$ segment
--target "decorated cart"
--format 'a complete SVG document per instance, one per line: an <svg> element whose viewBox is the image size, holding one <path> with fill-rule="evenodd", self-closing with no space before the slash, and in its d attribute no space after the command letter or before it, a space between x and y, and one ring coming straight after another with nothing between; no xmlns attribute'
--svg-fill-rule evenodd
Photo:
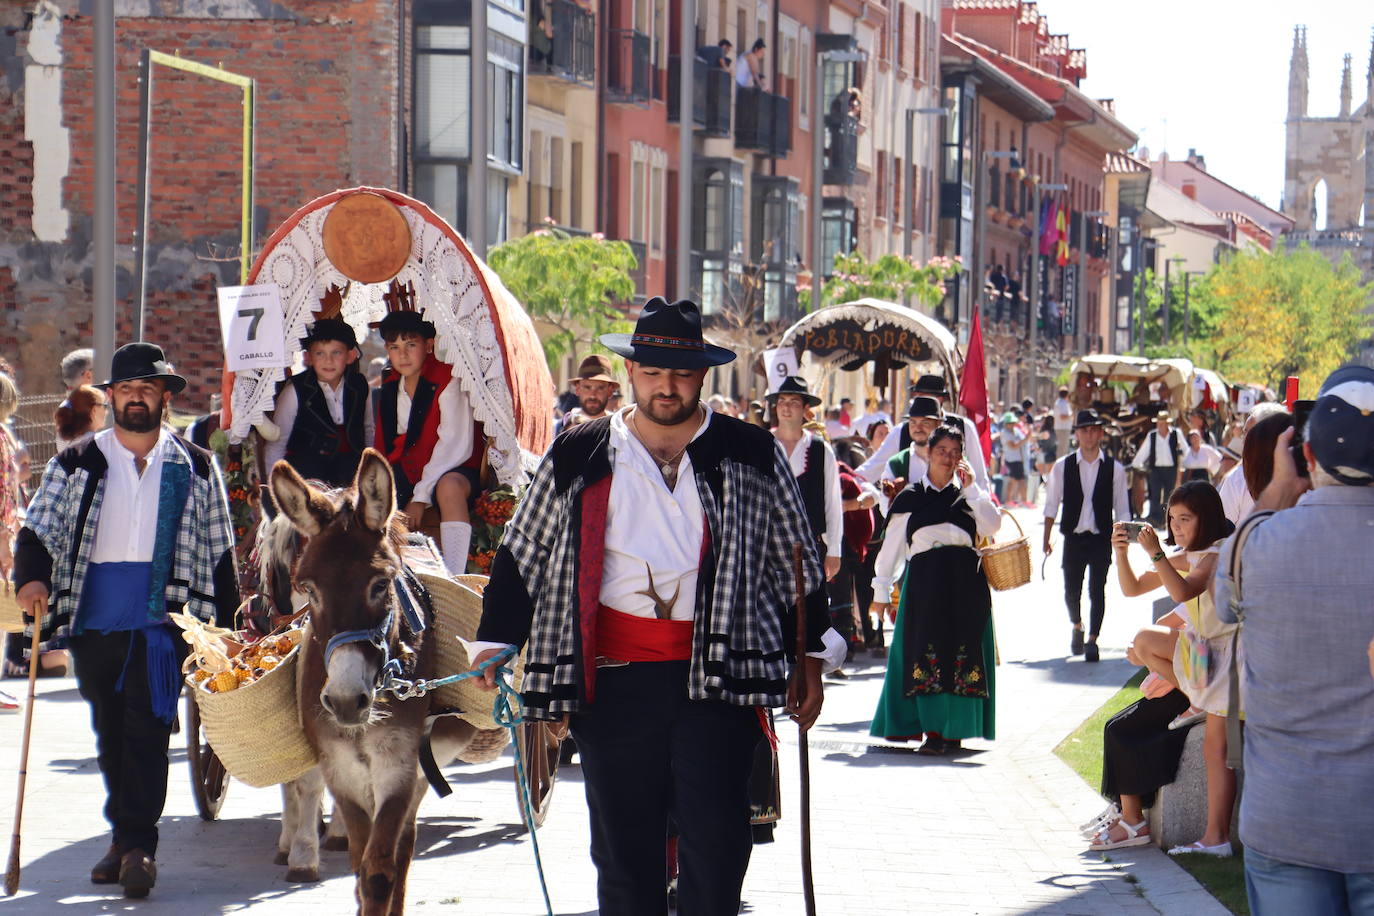
<svg viewBox="0 0 1374 916"><path fill-rule="evenodd" d="M469 570L484 572L519 495L551 440L554 389L538 336L528 315L487 265L472 252L456 231L424 204L396 191L364 187L337 191L315 199L292 214L269 238L250 271L246 286L221 304L227 339L220 425L239 458L239 491L252 495L254 478L262 479L267 469L254 466L255 443L275 440L283 433L271 419L279 389L298 365L300 340L313 320L327 313L350 324L361 342L389 310L414 309L436 327L435 356L453 367L452 375L471 405L482 461ZM195 702L187 709L186 733L195 794L202 817L213 820L223 799L229 775L205 736ZM527 782L537 821L543 820L558 761L558 737L547 723L526 723L516 731L525 751ZM480 592L486 577L469 574L457 585Z"/></svg>
<svg viewBox="0 0 1374 916"><path fill-rule="evenodd" d="M952 395L957 395L959 365L955 339L951 332L935 319L894 302L865 298L846 303L827 306L805 316L785 331L780 346L795 348L800 366L807 362L823 370L858 371L871 364L872 384L881 390L896 386L902 372L910 374L922 367L945 377Z"/></svg>

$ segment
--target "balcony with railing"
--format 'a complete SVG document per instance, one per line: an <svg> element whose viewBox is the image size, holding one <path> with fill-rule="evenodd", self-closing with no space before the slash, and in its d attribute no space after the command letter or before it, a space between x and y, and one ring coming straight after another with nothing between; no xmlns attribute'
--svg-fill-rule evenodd
<svg viewBox="0 0 1374 916"><path fill-rule="evenodd" d="M713 66L700 58L693 58L693 109L692 116L695 129L713 137L728 137L731 130L731 105L733 78L730 72L718 66ZM678 123L680 95L679 88L680 57L670 55L667 77L667 101L668 122Z"/></svg>
<svg viewBox="0 0 1374 916"><path fill-rule="evenodd" d="M572 0L542 0L542 7L537 7L530 23L530 76L546 76L591 87L595 78L595 15Z"/></svg>
<svg viewBox="0 0 1374 916"><path fill-rule="evenodd" d="M825 117L824 122L826 132L823 183L827 185L849 185L853 183L857 174L858 119L848 114L837 116L829 115Z"/></svg>
<svg viewBox="0 0 1374 916"><path fill-rule="evenodd" d="M646 105L651 97L650 39L648 35L631 29L611 29L607 35L607 54L606 97L609 102L621 104Z"/></svg>
<svg viewBox="0 0 1374 916"><path fill-rule="evenodd" d="M756 151L773 158L785 158L791 150L791 99L752 87L739 87L736 93L735 144L737 148Z"/></svg>

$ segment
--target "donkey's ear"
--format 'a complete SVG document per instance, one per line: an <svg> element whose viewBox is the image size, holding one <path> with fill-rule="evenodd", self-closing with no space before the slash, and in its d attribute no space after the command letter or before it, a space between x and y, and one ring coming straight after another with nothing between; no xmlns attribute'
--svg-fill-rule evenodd
<svg viewBox="0 0 1374 916"><path fill-rule="evenodd" d="M355 479L355 487L357 492L356 515L365 527L380 533L387 531L395 506L396 500L392 470L387 460L376 450L369 448L364 451Z"/></svg>
<svg viewBox="0 0 1374 916"><path fill-rule="evenodd" d="M259 502L268 521L272 520L280 513L272 493L271 488L266 484L259 484L258 488Z"/></svg>
<svg viewBox="0 0 1374 916"><path fill-rule="evenodd" d="M270 477L271 495L278 509L288 517L299 532L312 537L319 533L334 515L334 507L322 494L310 487L287 461L281 460L273 467Z"/></svg>

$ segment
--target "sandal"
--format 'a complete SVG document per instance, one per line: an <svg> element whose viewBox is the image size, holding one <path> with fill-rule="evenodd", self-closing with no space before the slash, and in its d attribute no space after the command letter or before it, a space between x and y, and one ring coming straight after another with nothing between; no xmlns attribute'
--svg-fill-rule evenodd
<svg viewBox="0 0 1374 916"><path fill-rule="evenodd" d="M1206 711L1190 705L1189 709L1174 718L1167 726L1169 730L1177 730L1186 728L1204 719L1207 715Z"/></svg>
<svg viewBox="0 0 1374 916"><path fill-rule="evenodd" d="M1105 851L1123 848L1147 845L1152 841L1148 833L1141 834L1141 830L1148 830L1148 821L1143 821L1134 825L1129 824L1123 819L1119 819L1110 825L1103 827L1089 847L1090 851ZM1110 835L1112 826L1120 826L1125 830L1127 837L1121 840L1113 841Z"/></svg>
<svg viewBox="0 0 1374 916"><path fill-rule="evenodd" d="M1120 815L1120 809L1116 803L1111 803L1100 813L1092 819L1080 825L1079 830L1086 839L1093 839L1102 828L1118 819Z"/></svg>

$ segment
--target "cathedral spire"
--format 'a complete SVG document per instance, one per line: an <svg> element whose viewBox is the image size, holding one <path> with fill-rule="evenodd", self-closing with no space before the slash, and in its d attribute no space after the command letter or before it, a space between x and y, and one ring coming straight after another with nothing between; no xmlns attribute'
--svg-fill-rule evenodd
<svg viewBox="0 0 1374 916"><path fill-rule="evenodd" d="M1299 25L1294 28L1294 39L1290 67L1290 74L1288 96L1288 114L1289 120L1306 117L1308 86L1308 64L1306 40L1306 26Z"/></svg>
<svg viewBox="0 0 1374 916"><path fill-rule="evenodd" d="M1352 92L1351 75L1352 56L1348 53L1344 55L1342 80L1340 94L1340 118L1346 118L1350 117Z"/></svg>
<svg viewBox="0 0 1374 916"><path fill-rule="evenodd" d="M1367 78L1366 117L1374 117L1374 30L1372 30L1370 56Z"/></svg>

